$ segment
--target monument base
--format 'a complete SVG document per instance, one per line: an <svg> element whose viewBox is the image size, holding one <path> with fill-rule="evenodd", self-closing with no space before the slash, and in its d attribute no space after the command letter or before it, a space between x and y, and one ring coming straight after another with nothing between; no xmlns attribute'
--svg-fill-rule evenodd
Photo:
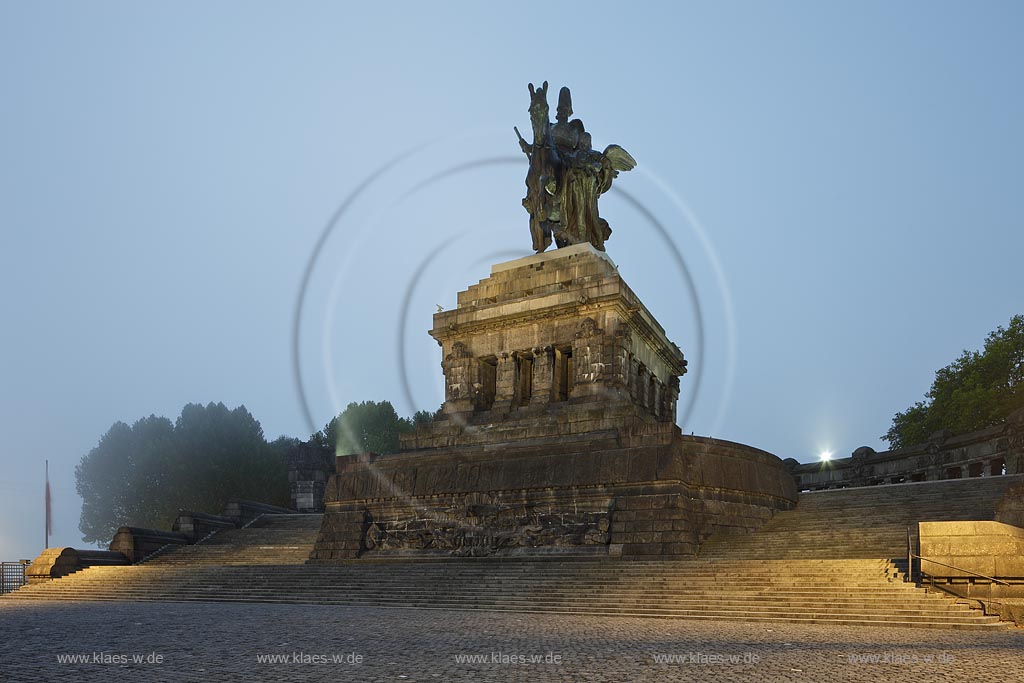
<svg viewBox="0 0 1024 683"><path fill-rule="evenodd" d="M608 255L585 243L492 266L491 275L458 295L456 309L435 313L431 335L441 345L446 399L435 421L402 438L400 454L340 456L325 489L325 517L311 562L324 562L369 557L565 554L644 557L693 555L704 538L722 528L742 532L757 528L775 512L795 505L796 487L778 457L756 449L724 441L683 436L674 423L680 376L687 372L684 355L624 281Z"/></svg>
<svg viewBox="0 0 1024 683"><path fill-rule="evenodd" d="M778 458L764 451L727 441L682 435L674 424L654 424L628 432L591 432L572 438L525 440L499 448L457 447L384 455L368 454L338 457L337 471L329 480L323 525L310 562L328 562L353 559L449 556L575 555L640 557L693 556L705 538L716 532L746 533L759 527L777 511L793 508L797 497L795 485Z"/></svg>

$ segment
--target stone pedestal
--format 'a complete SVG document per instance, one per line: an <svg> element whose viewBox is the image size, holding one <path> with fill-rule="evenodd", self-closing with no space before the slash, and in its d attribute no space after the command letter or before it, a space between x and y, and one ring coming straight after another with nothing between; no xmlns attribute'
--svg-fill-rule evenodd
<svg viewBox="0 0 1024 683"><path fill-rule="evenodd" d="M743 531L757 528L777 510L793 507L797 495L791 478L776 456L740 444L682 436L675 422L680 377L687 371L683 354L623 280L609 257L586 243L493 266L491 276L459 293L456 309L437 313L430 334L441 346L446 398L437 420L401 437L401 453L341 457L326 487L324 523L311 562L329 562L360 557L453 555L462 556L559 554L642 557L693 555L704 538L720 528Z"/></svg>
<svg viewBox="0 0 1024 683"><path fill-rule="evenodd" d="M674 421L679 378L687 369L683 354L621 278L612 259L589 244L581 244L493 266L491 276L458 295L457 309L436 313L430 334L441 344L446 393L443 413L465 419L475 416L493 420L528 409L571 400L631 403L658 421Z"/></svg>
<svg viewBox="0 0 1024 683"><path fill-rule="evenodd" d="M324 491L327 480L332 470L333 450L319 447L311 443L301 443L290 449L287 455L291 506L294 511L305 513L318 513L324 510Z"/></svg>

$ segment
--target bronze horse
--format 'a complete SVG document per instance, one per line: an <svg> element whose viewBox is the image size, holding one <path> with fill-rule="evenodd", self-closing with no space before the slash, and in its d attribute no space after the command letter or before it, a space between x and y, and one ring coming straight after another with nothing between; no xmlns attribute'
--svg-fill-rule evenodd
<svg viewBox="0 0 1024 683"><path fill-rule="evenodd" d="M545 81L540 88L535 89L532 83L528 84L531 97L529 110L533 131L533 144L527 143L520 134L519 141L522 149L529 159L529 168L526 180L527 193L522 202L530 217L530 229L534 250L540 254L552 243L552 224L559 219L557 207L553 205L557 198L557 164L550 133L549 108L547 100L548 83Z"/></svg>

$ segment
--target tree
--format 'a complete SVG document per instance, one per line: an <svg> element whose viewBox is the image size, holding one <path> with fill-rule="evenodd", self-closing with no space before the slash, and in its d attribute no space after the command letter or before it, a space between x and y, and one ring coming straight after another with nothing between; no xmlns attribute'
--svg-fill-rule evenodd
<svg viewBox="0 0 1024 683"><path fill-rule="evenodd" d="M1013 411L1024 406L1024 315L1013 316L1007 328L999 327L987 336L982 351L966 351L950 365L937 371L934 382L926 395L926 399L895 415L889 431L882 437L888 440L892 448L900 448L927 441L930 435L940 430L948 430L955 434L962 434L1000 424Z"/></svg>
<svg viewBox="0 0 1024 683"><path fill-rule="evenodd" d="M415 412L411 419L414 428L418 428L434 422L435 414L425 410L420 410Z"/></svg>
<svg viewBox="0 0 1024 683"><path fill-rule="evenodd" d="M267 444L260 425L243 405L230 411L222 402L205 405L187 404L173 426L167 418L152 416L139 420L130 427L122 422L116 422L76 467L76 487L83 500L80 528L84 541L107 542L122 524L168 530L180 509L218 513L231 498L253 499L272 504L288 505L289 495L284 441Z"/></svg>
<svg viewBox="0 0 1024 683"><path fill-rule="evenodd" d="M101 438L98 444L76 467L76 488L83 501L80 526L84 541L93 542L109 540L123 520L146 519L147 515L138 513L148 495L142 490L147 470L153 469L150 464L163 449L164 443L173 440L174 427L168 418L152 416L138 420L132 427L117 421Z"/></svg>
<svg viewBox="0 0 1024 683"><path fill-rule="evenodd" d="M414 420L400 417L390 402L365 401L360 403L350 402L343 412L329 421L320 431L311 436L311 440L321 446L334 449L336 454L343 455L363 452L392 453L398 451L400 434L411 431L430 414L422 410L414 416Z"/></svg>

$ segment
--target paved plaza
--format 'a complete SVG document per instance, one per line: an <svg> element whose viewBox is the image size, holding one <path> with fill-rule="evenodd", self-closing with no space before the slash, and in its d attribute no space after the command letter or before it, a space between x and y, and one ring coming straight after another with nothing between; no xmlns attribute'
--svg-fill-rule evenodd
<svg viewBox="0 0 1024 683"><path fill-rule="evenodd" d="M44 602L20 603L0 601L0 681L49 681L341 681L410 683L417 681L819 681L1014 681L1024 679L1024 631L962 632L943 630L758 624L480 612L292 605L185 603Z"/></svg>

